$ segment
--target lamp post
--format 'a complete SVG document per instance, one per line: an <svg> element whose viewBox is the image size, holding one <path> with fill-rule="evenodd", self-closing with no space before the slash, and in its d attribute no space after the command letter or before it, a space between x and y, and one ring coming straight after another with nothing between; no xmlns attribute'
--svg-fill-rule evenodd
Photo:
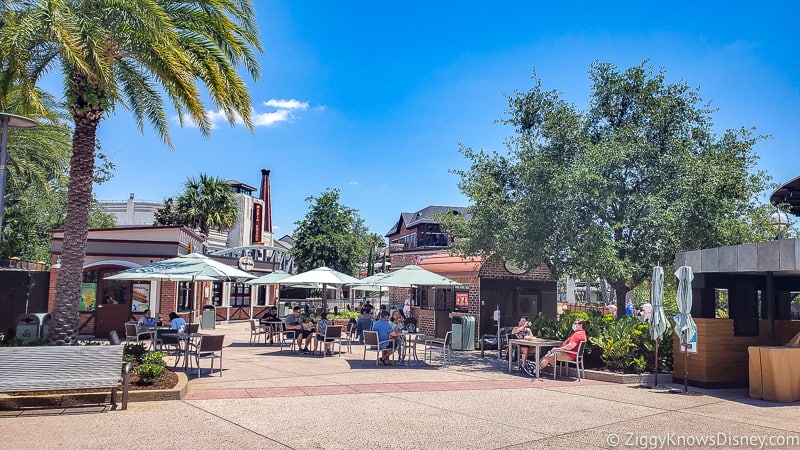
<svg viewBox="0 0 800 450"><path fill-rule="evenodd" d="M33 129L39 125L36 122L28 118L16 115L0 112L0 126L2 129L2 134L0 134L0 244L2 244L2 235L4 211L5 199L5 189L7 173L7 136L9 128Z"/></svg>
<svg viewBox="0 0 800 450"><path fill-rule="evenodd" d="M778 231L777 240L782 240L784 230L789 227L789 220L787 214L776 207L776 212L771 214L770 218Z"/></svg>

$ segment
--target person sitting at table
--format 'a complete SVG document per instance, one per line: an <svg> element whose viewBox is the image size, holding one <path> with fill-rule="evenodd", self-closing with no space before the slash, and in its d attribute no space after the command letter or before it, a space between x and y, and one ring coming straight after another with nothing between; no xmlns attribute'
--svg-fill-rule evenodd
<svg viewBox="0 0 800 450"><path fill-rule="evenodd" d="M180 330L186 326L186 322L183 318L178 316L176 312L169 312L170 324L170 329Z"/></svg>
<svg viewBox="0 0 800 450"><path fill-rule="evenodd" d="M403 320L401 312L398 310L394 310L391 315L390 323L391 323L394 329L394 333L398 336L398 339L402 339L402 333L405 328L404 320ZM398 350L399 354L398 355L400 360L404 360L404 353L403 355L404 345L397 345ZM399 340L396 344L400 344Z"/></svg>
<svg viewBox="0 0 800 450"><path fill-rule="evenodd" d="M511 333L513 339L529 339L533 338L533 334L529 327L529 323L525 317L521 317L516 327L512 328ZM527 364L527 358L530 348L527 346L519 346L520 352L520 365L527 374L530 370Z"/></svg>
<svg viewBox="0 0 800 450"><path fill-rule="evenodd" d="M137 325L140 329L151 327L156 327L156 319L151 316L151 309L146 309L143 316L138 320Z"/></svg>
<svg viewBox="0 0 800 450"><path fill-rule="evenodd" d="M582 319L576 319L572 324L573 333L563 342L562 346L552 349L543 357L539 363L539 368L540 370L554 363L555 359L555 355L558 351L563 353L558 357L562 359L569 358L573 360L577 359L575 354L563 352L572 352L576 351L580 343L587 340L586 334L584 330L584 325L585 321Z"/></svg>
<svg viewBox="0 0 800 450"><path fill-rule="evenodd" d="M371 330L373 322L373 318L368 307L363 307L357 321L357 335L359 342L363 343L363 331L367 331Z"/></svg>
<svg viewBox="0 0 800 450"><path fill-rule="evenodd" d="M389 365L392 361L387 361L396 348L396 338L391 336L394 332L394 326L389 321L389 315L388 311L381 311L379 315L379 319L373 326L372 331L378 332L378 341L388 341L381 344L380 350L382 350L382 354L380 361L385 365Z"/></svg>
<svg viewBox="0 0 800 450"><path fill-rule="evenodd" d="M279 321L279 319L276 308L271 306L266 308L266 310L261 319L261 321L266 322L272 322Z"/></svg>
<svg viewBox="0 0 800 450"><path fill-rule="evenodd" d="M309 353L308 347L313 336L313 332L303 328L304 319L301 315L302 308L299 306L295 306L292 311L292 315L288 315L284 320L285 330L294 332L296 341L298 348L297 353ZM306 348L302 346L303 339L306 339Z"/></svg>
<svg viewBox="0 0 800 450"><path fill-rule="evenodd" d="M331 343L325 341L325 335L327 327L333 325L328 318L328 314L324 311L320 316L320 320L316 323L317 341L324 343L324 350L327 355L332 355L331 347Z"/></svg>

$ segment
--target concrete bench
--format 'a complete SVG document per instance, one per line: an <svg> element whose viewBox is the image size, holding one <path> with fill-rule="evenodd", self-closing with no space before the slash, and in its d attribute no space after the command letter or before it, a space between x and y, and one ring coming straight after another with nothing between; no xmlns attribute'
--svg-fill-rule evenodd
<svg viewBox="0 0 800 450"><path fill-rule="evenodd" d="M116 393L118 388L122 386L122 410L126 409L128 400L129 375L131 367L130 363L123 362L123 345L112 346L60 346L0 347L0 393L81 389L111 389L111 407L116 410Z"/></svg>

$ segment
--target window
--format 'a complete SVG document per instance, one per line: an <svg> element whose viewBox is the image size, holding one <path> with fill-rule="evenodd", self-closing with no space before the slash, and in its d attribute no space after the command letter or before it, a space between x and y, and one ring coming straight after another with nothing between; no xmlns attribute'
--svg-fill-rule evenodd
<svg viewBox="0 0 800 450"><path fill-rule="evenodd" d="M194 283L190 282L178 282L178 297L177 301L178 309L177 307L178 312L182 312L189 311L194 309Z"/></svg>
<svg viewBox="0 0 800 450"><path fill-rule="evenodd" d="M230 302L230 306L250 306L250 285L243 283L231 283Z"/></svg>
<svg viewBox="0 0 800 450"><path fill-rule="evenodd" d="M258 285L257 296L257 306L262 306L266 305L266 301L268 293L268 287L265 285L260 285L259 287Z"/></svg>
<svg viewBox="0 0 800 450"><path fill-rule="evenodd" d="M223 282L215 282L212 284L211 295L211 304L217 307L222 307L222 300Z"/></svg>

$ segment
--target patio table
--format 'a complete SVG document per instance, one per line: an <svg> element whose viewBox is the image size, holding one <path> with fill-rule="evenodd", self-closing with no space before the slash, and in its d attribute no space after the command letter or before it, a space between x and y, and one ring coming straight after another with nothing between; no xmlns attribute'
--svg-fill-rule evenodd
<svg viewBox="0 0 800 450"><path fill-rule="evenodd" d="M401 344L403 347L403 357L400 361L406 362L410 365L418 365L423 363L418 359L417 350L417 344L420 336L425 336L425 333L415 333L404 331L400 334L401 340Z"/></svg>
<svg viewBox="0 0 800 450"><path fill-rule="evenodd" d="M558 347L562 345L561 341L537 338L533 340L515 339L510 339L508 342L509 346L508 355L508 371L511 372L512 364L512 358L513 350L515 346L518 348L522 346L533 347L535 348L535 360L536 364L535 369L535 377L540 378L539 368L540 352L540 347Z"/></svg>

